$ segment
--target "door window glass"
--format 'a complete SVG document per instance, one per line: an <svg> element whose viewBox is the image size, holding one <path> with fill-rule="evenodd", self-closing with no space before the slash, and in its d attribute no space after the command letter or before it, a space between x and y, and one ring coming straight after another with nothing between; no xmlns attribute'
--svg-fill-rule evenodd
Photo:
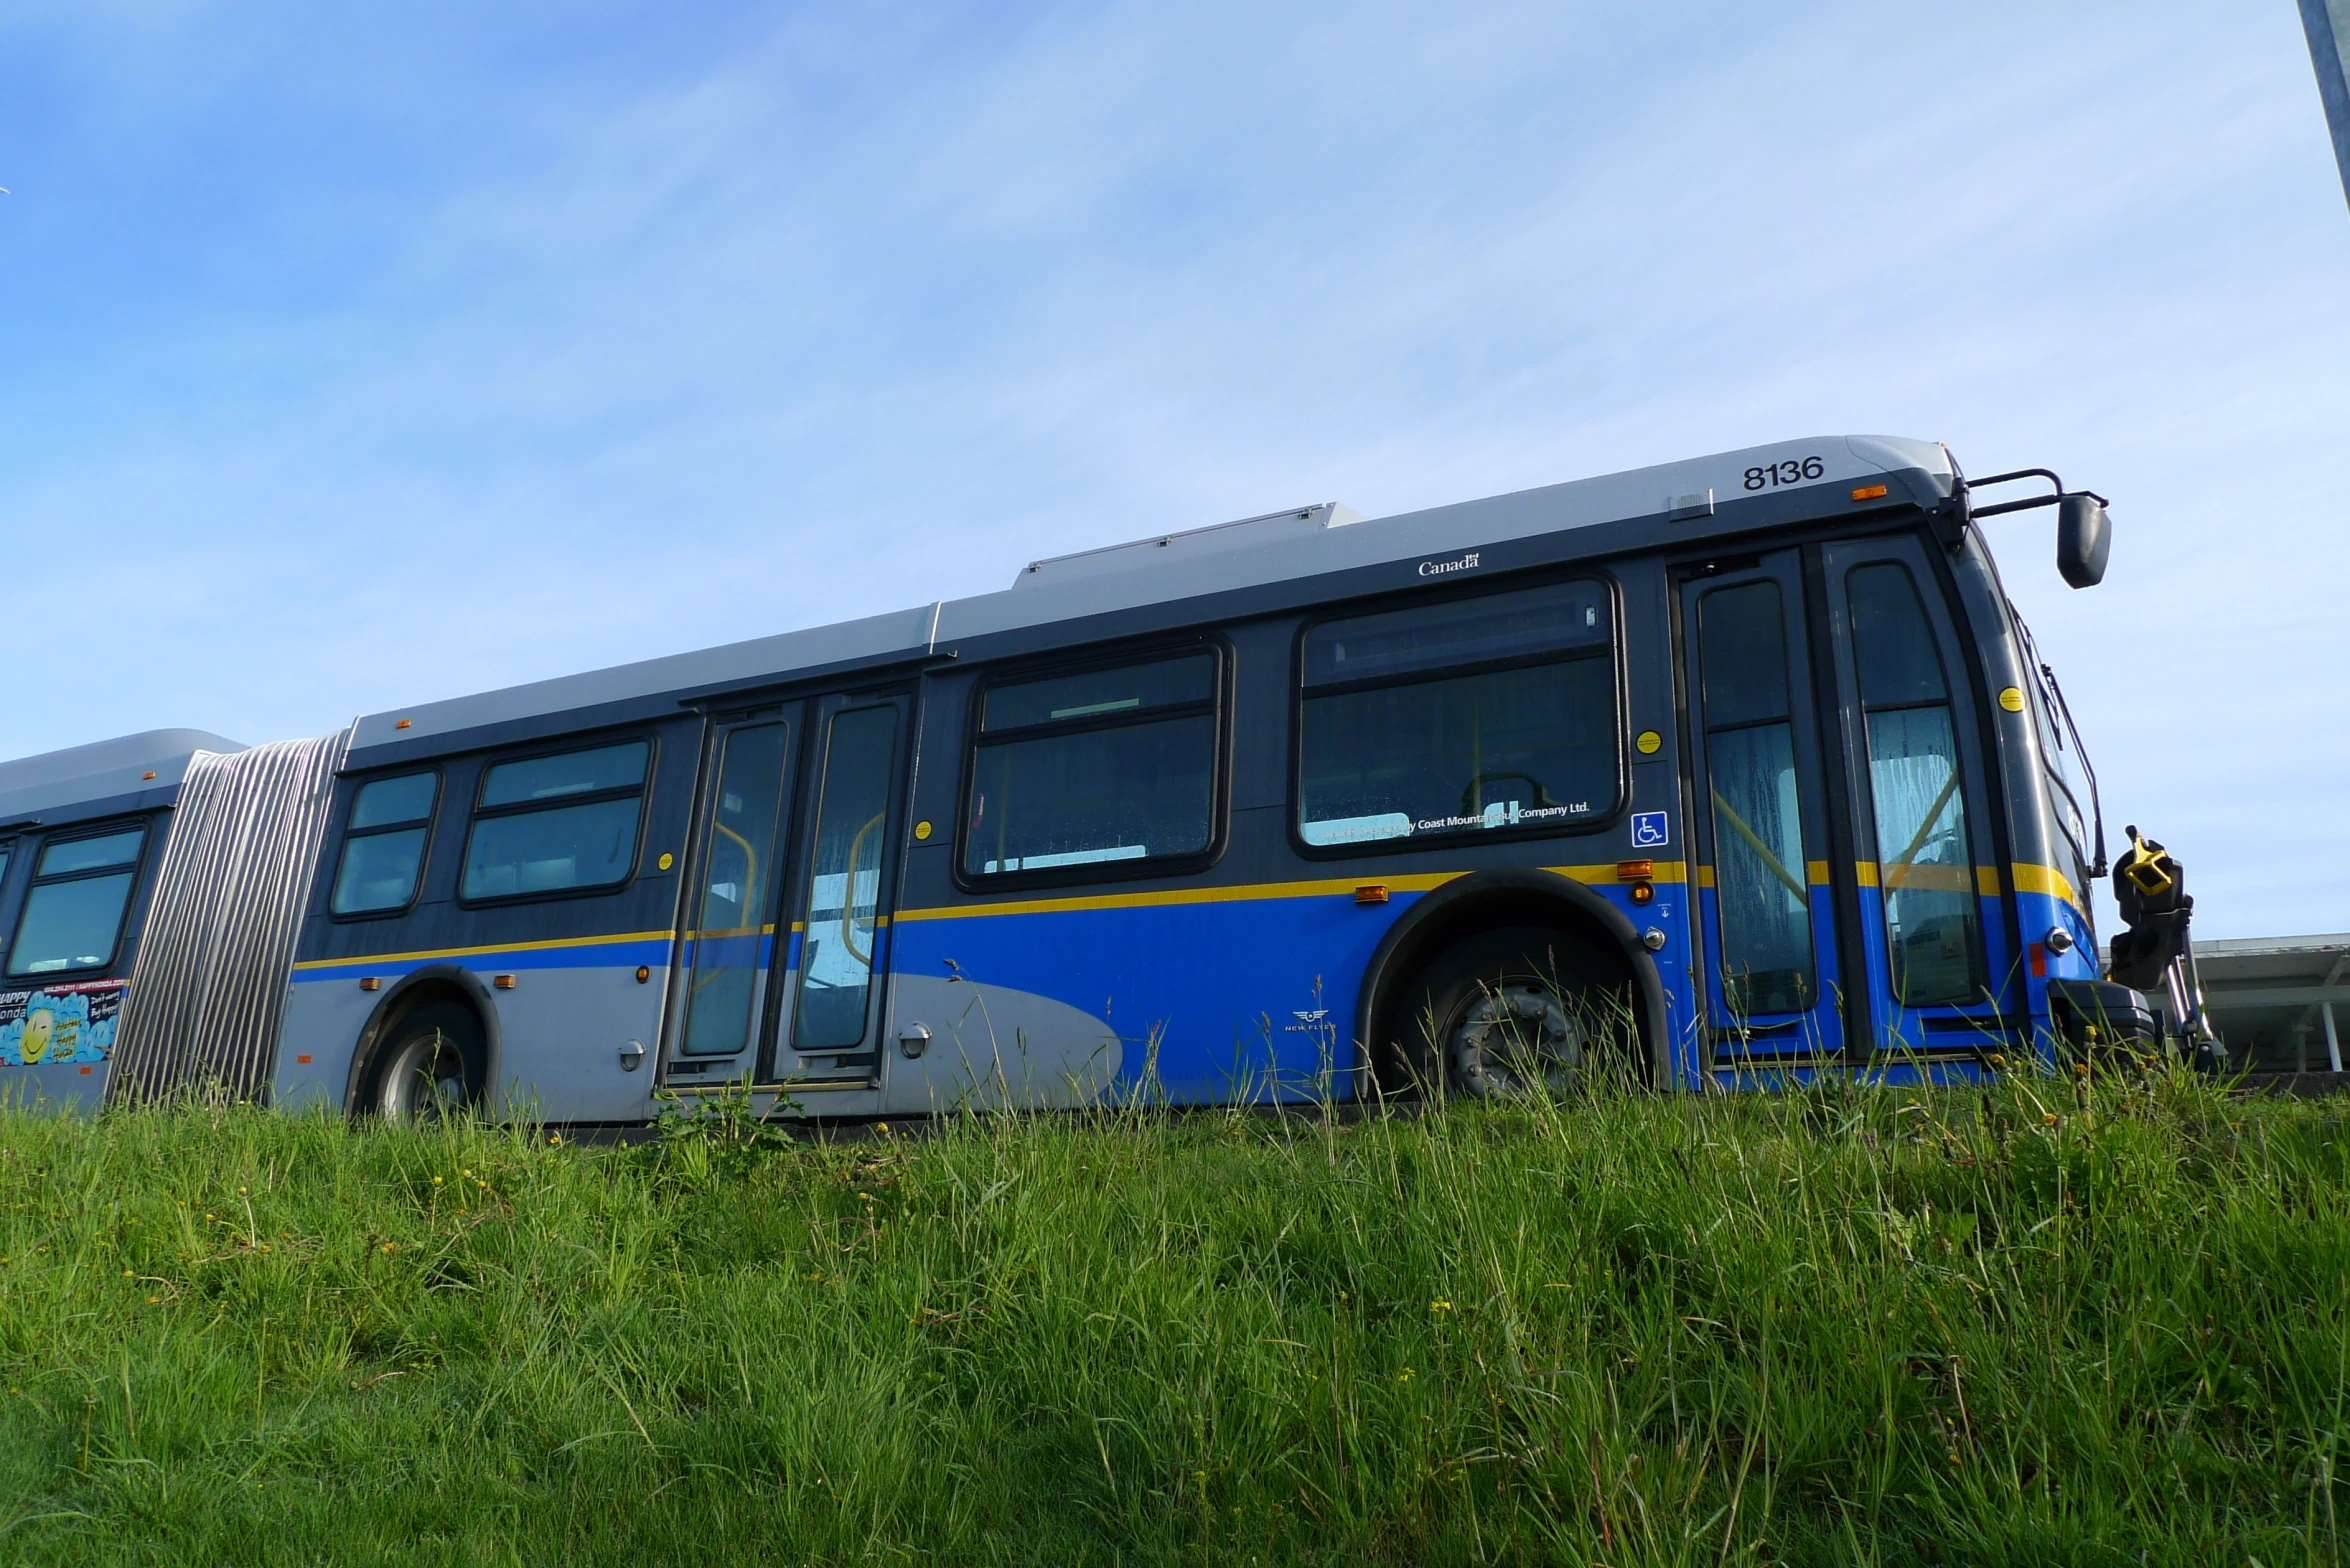
<svg viewBox="0 0 2350 1568"><path fill-rule="evenodd" d="M772 882L787 782L789 727L781 722L735 728L726 734L704 856L698 927L692 933L693 951L682 1051L695 1055L735 1054L748 1045L756 1019L773 929L766 924L767 890Z"/></svg>
<svg viewBox="0 0 2350 1568"><path fill-rule="evenodd" d="M1807 1010L1817 994L1801 793L1796 763L1783 604L1778 584L1762 581L1708 592L1699 603L1701 681L1714 836L1716 906L1725 1002L1735 1016Z"/></svg>
<svg viewBox="0 0 2350 1568"><path fill-rule="evenodd" d="M114 958L146 829L137 827L100 836L49 843L35 862L33 880L8 958L8 974L24 976L101 967Z"/></svg>
<svg viewBox="0 0 2350 1568"><path fill-rule="evenodd" d="M855 1048L864 1038L878 924L883 858L888 836L887 814L896 748L897 711L893 706L839 712L829 723L808 899L798 996L794 1019L794 1044L801 1053Z"/></svg>
<svg viewBox="0 0 2350 1568"><path fill-rule="evenodd" d="M438 786L438 773L428 771L367 782L356 794L334 884L330 907L336 915L405 909L415 894Z"/></svg>
<svg viewBox="0 0 2350 1568"><path fill-rule="evenodd" d="M1305 637L1298 833L1308 844L1328 846L1526 826L1560 827L1607 815L1617 803L1620 751L1611 602L1600 584L1575 582L1324 623Z"/></svg>
<svg viewBox="0 0 2350 1568"><path fill-rule="evenodd" d="M467 847L461 889L466 899L516 897L614 885L626 880L633 864L650 743L640 741L500 764L488 769Z"/></svg>
<svg viewBox="0 0 2350 1568"><path fill-rule="evenodd" d="M1981 1000L1986 989L1979 902L1948 688L1914 582L1905 566L1887 561L1854 568L1847 576L1855 655L1864 712L1885 929L1895 1000L1904 1006L1951 1005Z"/></svg>
<svg viewBox="0 0 2350 1568"><path fill-rule="evenodd" d="M1205 651L1134 665L996 686L987 692L975 754L963 853L964 872L979 877L1084 865L1200 855L1212 845L1216 769L1215 658Z"/></svg>

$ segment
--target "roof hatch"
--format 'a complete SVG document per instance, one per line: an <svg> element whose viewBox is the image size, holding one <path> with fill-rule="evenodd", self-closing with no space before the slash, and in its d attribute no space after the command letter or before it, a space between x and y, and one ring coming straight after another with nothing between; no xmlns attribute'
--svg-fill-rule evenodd
<svg viewBox="0 0 2350 1568"><path fill-rule="evenodd" d="M1023 568L1012 587L1088 578L1210 554L1360 522L1363 515L1340 502L1325 502L1035 561Z"/></svg>

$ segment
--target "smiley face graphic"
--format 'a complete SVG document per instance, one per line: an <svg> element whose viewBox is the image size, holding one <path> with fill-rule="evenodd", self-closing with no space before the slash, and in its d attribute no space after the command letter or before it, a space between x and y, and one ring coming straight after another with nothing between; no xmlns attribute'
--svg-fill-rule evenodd
<svg viewBox="0 0 2350 1568"><path fill-rule="evenodd" d="M55 1028L54 1014L48 1009L42 1008L30 1011L25 1018L20 1045L23 1062L29 1066L39 1062L48 1054Z"/></svg>

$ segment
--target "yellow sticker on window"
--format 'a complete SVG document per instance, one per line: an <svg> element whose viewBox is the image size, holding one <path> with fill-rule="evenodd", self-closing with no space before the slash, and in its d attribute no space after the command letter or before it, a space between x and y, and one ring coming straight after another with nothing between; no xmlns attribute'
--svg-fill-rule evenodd
<svg viewBox="0 0 2350 1568"><path fill-rule="evenodd" d="M2010 686L2000 692L1997 700L2002 708L2012 713L2021 713L2025 711L2026 704L2024 694L2018 687Z"/></svg>

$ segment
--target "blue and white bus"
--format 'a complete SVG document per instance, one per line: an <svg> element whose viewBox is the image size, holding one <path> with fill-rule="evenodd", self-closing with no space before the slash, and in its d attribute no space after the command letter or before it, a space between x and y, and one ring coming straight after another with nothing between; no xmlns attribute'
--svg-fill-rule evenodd
<svg viewBox="0 0 2350 1568"><path fill-rule="evenodd" d="M1904 1081L1973 1078L1990 1056L2051 1060L2096 1017L2145 1026L2142 1000L2099 977L2087 887L2104 869L2093 787L2068 718L2000 582L1978 518L2055 505L2061 570L2078 587L2103 573L2104 503L2037 470L1969 484L1939 444L1833 436L1756 448L1370 521L1327 503L1030 563L1004 591L360 718L342 734L245 750L196 732L159 732L0 766L0 1079L23 1097L90 1104L198 1090L410 1120L462 1109L573 1125L645 1122L672 1094L742 1091L789 1114L851 1119L990 1105L1351 1101L1443 1087L1474 1096L1584 1069L1597 1051L1659 1089L1734 1087L1836 1071Z"/></svg>

